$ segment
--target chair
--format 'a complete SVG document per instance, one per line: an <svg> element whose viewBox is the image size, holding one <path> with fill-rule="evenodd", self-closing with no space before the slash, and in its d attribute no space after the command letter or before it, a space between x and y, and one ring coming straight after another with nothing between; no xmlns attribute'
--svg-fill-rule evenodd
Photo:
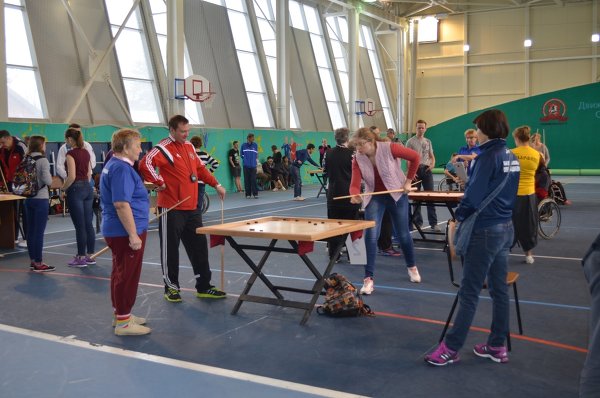
<svg viewBox="0 0 600 398"><path fill-rule="evenodd" d="M519 334L523 336L523 330L517 286L517 281L519 277L519 273L515 272L507 272L507 285L512 287L514 296L518 325ZM451 258L453 251L450 246L454 233L453 229L455 225L455 220L449 220L446 227L446 245L445 250ZM439 341L442 342L444 338L457 306L459 297L457 292ZM449 266L449 271L451 282L455 287L460 287L460 284L455 281L453 265L450 257L448 262ZM510 352L511 348L510 332L507 336L507 347ZM483 289L487 289L487 283L484 282ZM463 260L461 256L461 266Z"/></svg>

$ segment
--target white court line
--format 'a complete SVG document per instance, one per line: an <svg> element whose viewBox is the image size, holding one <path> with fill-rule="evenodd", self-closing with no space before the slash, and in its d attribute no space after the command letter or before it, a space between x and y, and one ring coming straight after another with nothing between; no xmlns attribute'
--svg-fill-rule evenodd
<svg viewBox="0 0 600 398"><path fill-rule="evenodd" d="M180 360L108 346L101 345L72 338L59 336L41 332L0 324L0 330L11 333L76 347L110 354L174 367L228 378L277 388L325 397L330 397L334 398L343 397L365 397L359 395L346 393L338 391L256 375Z"/></svg>

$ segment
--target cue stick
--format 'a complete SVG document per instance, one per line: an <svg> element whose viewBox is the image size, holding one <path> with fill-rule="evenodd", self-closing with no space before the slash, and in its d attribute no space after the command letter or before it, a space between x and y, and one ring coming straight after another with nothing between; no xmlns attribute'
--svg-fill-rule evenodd
<svg viewBox="0 0 600 398"><path fill-rule="evenodd" d="M224 244L220 247L221 261L220 266L221 264L221 278L220 282L221 286L221 290L224 291ZM224 222L224 199L221 199L221 224L225 223Z"/></svg>
<svg viewBox="0 0 600 398"><path fill-rule="evenodd" d="M165 210L149 221L149 224L158 220L159 218L175 208L190 198L192 196L187 196L187 197L176 203L176 204L169 208ZM94 259L109 250L109 246L107 246L95 253L90 256L91 259Z"/></svg>
<svg viewBox="0 0 600 398"><path fill-rule="evenodd" d="M10 192L8 188L8 187L4 174L2 170L2 167L0 167L0 174L2 178L3 183L5 192L8 193Z"/></svg>
<svg viewBox="0 0 600 398"><path fill-rule="evenodd" d="M346 199L351 198L354 196L359 196L363 197L363 196L388 194L389 193L399 193L404 192L404 191L403 187L402 189L391 190L375 192L365 193L355 195L351 195L335 197L332 199L335 200ZM420 180L411 184L413 187L416 183L417 184L421 182ZM411 188L411 191L416 190L415 188Z"/></svg>

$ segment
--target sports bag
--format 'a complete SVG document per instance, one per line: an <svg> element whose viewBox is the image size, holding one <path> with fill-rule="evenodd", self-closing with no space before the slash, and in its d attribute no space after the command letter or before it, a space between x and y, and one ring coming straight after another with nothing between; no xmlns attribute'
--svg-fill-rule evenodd
<svg viewBox="0 0 600 398"><path fill-rule="evenodd" d="M364 303L361 296L353 284L344 276L340 274L335 273L325 279L326 294L325 301L323 305L317 308L317 313L335 317L339 317L374 316L373 312L368 305Z"/></svg>
<svg viewBox="0 0 600 398"><path fill-rule="evenodd" d="M12 190L14 194L26 197L35 197L41 188L38 183L36 161L43 156L37 156L33 157L29 155L26 155L16 168L12 184Z"/></svg>

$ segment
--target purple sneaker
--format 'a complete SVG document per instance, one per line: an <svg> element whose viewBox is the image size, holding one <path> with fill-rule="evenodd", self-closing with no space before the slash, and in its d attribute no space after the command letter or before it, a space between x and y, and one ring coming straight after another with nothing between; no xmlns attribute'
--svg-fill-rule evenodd
<svg viewBox="0 0 600 398"><path fill-rule="evenodd" d="M474 346L473 351L477 356L484 358L488 358L495 362L500 363L505 363L509 361L507 350L506 346L496 347L492 347L486 344L478 344Z"/></svg>
<svg viewBox="0 0 600 398"><path fill-rule="evenodd" d="M72 261L71 260L68 264L69 267L78 268L83 268L87 267L85 256L75 256Z"/></svg>
<svg viewBox="0 0 600 398"><path fill-rule="evenodd" d="M380 254L384 256L388 256L397 257L402 255L402 253L398 251L396 251L393 247L387 248L389 249L379 251L379 255Z"/></svg>
<svg viewBox="0 0 600 398"><path fill-rule="evenodd" d="M428 363L435 366L444 366L449 364L458 362L459 358L458 353L450 349L446 346L445 342L441 342L435 351L425 356L424 360Z"/></svg>
<svg viewBox="0 0 600 398"><path fill-rule="evenodd" d="M92 258L89 256L85 256L85 263L88 265L94 265L96 264L96 260Z"/></svg>

